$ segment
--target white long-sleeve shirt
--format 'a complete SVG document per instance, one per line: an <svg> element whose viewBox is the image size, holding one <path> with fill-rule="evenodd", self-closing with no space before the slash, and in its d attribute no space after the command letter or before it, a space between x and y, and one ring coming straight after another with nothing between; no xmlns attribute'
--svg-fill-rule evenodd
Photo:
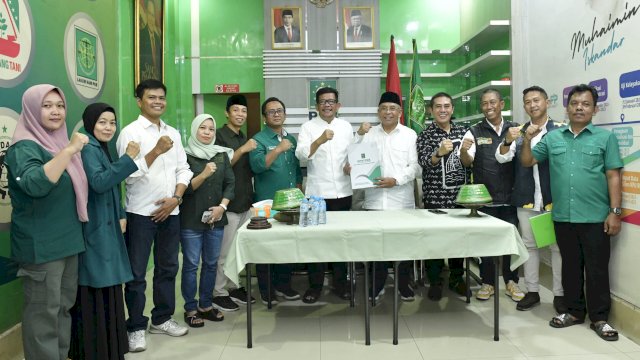
<svg viewBox="0 0 640 360"><path fill-rule="evenodd" d="M129 141L140 143L140 153L134 160L139 170L130 175L125 181L126 187L126 211L147 217L160 206L154 203L162 198L173 197L177 183L188 185L193 175L187 162L186 154L181 142L181 137L177 130L161 121L158 127L141 115L136 120L122 129L117 140L116 145L119 156L124 155ZM173 142L173 147L165 153L157 157L150 167L147 166L144 156L150 152L156 145L159 138L165 135L169 136ZM170 215L179 215L179 207L176 207Z"/></svg>
<svg viewBox="0 0 640 360"><path fill-rule="evenodd" d="M539 174L538 166L537 164L533 166L534 190L534 205L533 210L540 211L542 210L543 202ZM496 160L500 163L505 163L513 160L515 156L517 142L521 139L517 139L511 143L508 153L502 154L500 152L500 145L496 150L496 155L495 153ZM541 132L534 137L531 141L531 148L534 148L535 146L542 138L547 132L546 126L548 125L546 121L542 126ZM523 166L520 164L515 164L515 166Z"/></svg>
<svg viewBox="0 0 640 360"><path fill-rule="evenodd" d="M336 117L329 123L318 117L303 124L299 133L297 146L295 154L300 161L307 160L307 178L305 192L307 196L315 195L330 199L344 198L352 195L350 176L344 174L343 168L347 161L348 147L352 142L353 136L353 130L350 123ZM310 155L311 144L323 134L328 128L334 132L333 138L318 147L314 154Z"/></svg>
<svg viewBox="0 0 640 360"><path fill-rule="evenodd" d="M356 133L355 142L374 142L378 146L382 177L391 177L395 179L398 185L391 188L366 188L363 209L376 210L399 209L415 208L414 189L414 181L419 171L416 146L417 134L412 130L399 123L390 133L386 133L381 125L372 127L367 134L361 136Z"/></svg>

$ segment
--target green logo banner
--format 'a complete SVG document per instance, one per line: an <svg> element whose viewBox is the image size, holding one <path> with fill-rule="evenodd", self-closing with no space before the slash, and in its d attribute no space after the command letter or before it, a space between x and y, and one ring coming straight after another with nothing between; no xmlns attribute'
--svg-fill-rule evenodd
<svg viewBox="0 0 640 360"><path fill-rule="evenodd" d="M98 75L96 59L97 57L97 37L77 27L75 32L76 52L76 74L81 77L95 81L97 81Z"/></svg>

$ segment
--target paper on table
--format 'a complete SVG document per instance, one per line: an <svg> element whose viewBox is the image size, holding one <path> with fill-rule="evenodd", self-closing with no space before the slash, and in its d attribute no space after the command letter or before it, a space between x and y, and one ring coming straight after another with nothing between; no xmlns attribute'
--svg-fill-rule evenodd
<svg viewBox="0 0 640 360"><path fill-rule="evenodd" d="M382 176L379 160L377 147L375 143L358 143L349 146L348 155L349 164L351 165L351 173L350 173L352 188L357 189L369 188L374 186L374 179Z"/></svg>
<svg viewBox="0 0 640 360"><path fill-rule="evenodd" d="M551 212L545 212L545 213L529 218L533 234L538 248L542 248L556 243L556 239L553 221Z"/></svg>

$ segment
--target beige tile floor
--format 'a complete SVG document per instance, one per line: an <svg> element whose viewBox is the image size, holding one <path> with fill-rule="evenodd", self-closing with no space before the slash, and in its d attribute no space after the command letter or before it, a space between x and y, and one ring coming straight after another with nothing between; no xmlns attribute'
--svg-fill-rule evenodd
<svg viewBox="0 0 640 360"><path fill-rule="evenodd" d="M387 283L387 290L381 304L372 310L371 327L371 346L364 346L364 329L362 293L358 294L356 307L352 308L325 289L323 296L317 304L307 306L300 301L282 302L269 311L258 301L253 310L254 348L246 349L246 312L244 306L238 311L225 314L225 320L219 323L207 322L204 328L192 329L185 337L173 338L165 335L147 334L148 349L144 352L126 355L127 360L198 359L240 360L244 359L277 360L394 359L410 360L415 359L498 359L619 360L640 359L640 346L623 336L616 342L607 342L600 339L584 324L565 329L555 329L548 326L548 321L554 314L551 302L553 296L548 289L541 289L542 304L527 312L516 311L514 302L501 292L500 297L500 342L493 341L493 301L481 302L472 298L471 304L466 304L462 298L445 289L443 300L436 303L426 299L426 287L419 287L415 302L400 304L399 345L392 345L392 303L390 277ZM176 321L183 324L182 299L177 285ZM303 276L295 276L293 287L303 293L307 279ZM151 309L150 282L149 278L147 314ZM257 292L257 285L253 284L254 296Z"/></svg>

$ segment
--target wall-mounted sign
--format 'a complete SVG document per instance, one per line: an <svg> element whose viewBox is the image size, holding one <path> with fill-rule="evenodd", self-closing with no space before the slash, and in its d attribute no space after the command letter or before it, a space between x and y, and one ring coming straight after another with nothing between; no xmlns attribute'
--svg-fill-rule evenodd
<svg viewBox="0 0 640 360"><path fill-rule="evenodd" d="M240 90L239 84L216 84L215 87L215 93L238 93Z"/></svg>
<svg viewBox="0 0 640 360"><path fill-rule="evenodd" d="M104 86L105 72L105 59L103 43L95 21L87 13L77 13L70 18L65 31L64 46L65 61L68 78L76 95L87 102L97 99L100 95Z"/></svg>
<svg viewBox="0 0 640 360"><path fill-rule="evenodd" d="M33 38L34 36L34 30L31 11L27 0L22 1L0 1L0 87L13 87L21 83L28 71L31 63L34 46Z"/></svg>
<svg viewBox="0 0 640 360"><path fill-rule="evenodd" d="M12 211L11 201L8 190L8 172L4 164L4 160L7 150L11 144L11 142L19 116L20 115L11 109L3 107L0 107L0 230L8 230Z"/></svg>

